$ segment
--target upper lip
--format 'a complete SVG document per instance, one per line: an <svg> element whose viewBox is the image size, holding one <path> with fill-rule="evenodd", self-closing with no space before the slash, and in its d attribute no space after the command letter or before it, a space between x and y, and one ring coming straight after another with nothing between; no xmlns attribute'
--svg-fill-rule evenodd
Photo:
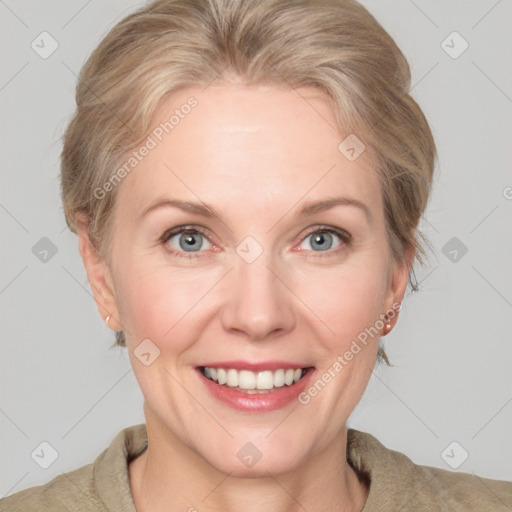
<svg viewBox="0 0 512 512"><path fill-rule="evenodd" d="M247 370L255 372L268 370L273 371L280 369L296 369L309 368L311 365L286 361L265 361L256 363L240 360L233 360L231 361L218 361L206 363L199 366L199 367L222 368L226 369Z"/></svg>

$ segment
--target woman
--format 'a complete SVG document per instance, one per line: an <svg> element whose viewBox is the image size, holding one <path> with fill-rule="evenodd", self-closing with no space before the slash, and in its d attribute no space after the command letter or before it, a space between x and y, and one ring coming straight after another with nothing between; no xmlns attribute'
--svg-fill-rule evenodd
<svg viewBox="0 0 512 512"><path fill-rule="evenodd" d="M249 1L245 0L159 0L123 19L105 38L83 67L77 89L78 109L65 134L62 156L62 193L67 223L78 236L80 251L99 312L116 335L116 344L126 346L144 398L145 424L124 429L94 462L42 485L15 494L1 501L1 510L107 510L111 511L238 510L504 510L512 505L512 484L415 465L405 455L389 450L370 435L346 428L347 420L363 393L377 359L387 359L378 342L396 325L413 263L425 253L416 228L429 198L436 148L426 119L408 92L410 79L408 63L390 37L361 5L349 0Z"/></svg>

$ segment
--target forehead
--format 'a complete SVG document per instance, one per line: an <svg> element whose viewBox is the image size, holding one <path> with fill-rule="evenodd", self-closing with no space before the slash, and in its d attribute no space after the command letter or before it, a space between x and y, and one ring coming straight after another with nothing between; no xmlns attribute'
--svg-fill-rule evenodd
<svg viewBox="0 0 512 512"><path fill-rule="evenodd" d="M349 134L338 129L332 107L323 95L315 88L292 89L270 85L249 86L241 85L224 85L201 88L186 88L169 95L161 104L152 121L151 148L121 185L118 195L126 197L131 208L141 210L158 195L163 195L167 192L193 200L200 198L206 202L219 203L220 197L256 207L270 201L279 201L292 204L304 196L308 199L341 193L379 204L380 190L372 156L368 148L354 161L350 161L338 146Z"/></svg>

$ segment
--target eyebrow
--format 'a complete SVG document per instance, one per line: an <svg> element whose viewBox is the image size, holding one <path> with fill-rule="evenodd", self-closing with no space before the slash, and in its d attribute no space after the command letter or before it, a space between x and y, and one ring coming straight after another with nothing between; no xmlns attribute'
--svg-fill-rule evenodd
<svg viewBox="0 0 512 512"><path fill-rule="evenodd" d="M358 199L347 197L336 197L334 198L328 199L316 202L306 203L301 209L298 214L300 216L307 216L338 206L352 206L361 209L367 218L368 223L371 223L372 217L370 210L367 205Z"/></svg>
<svg viewBox="0 0 512 512"><path fill-rule="evenodd" d="M336 206L351 206L356 207L362 210L366 217L367 221L371 224L372 220L372 216L370 210L366 204L357 199L348 197L336 197L319 201L311 202L304 204L297 214L298 217L310 216L317 213L330 209ZM218 218L222 220L222 216L213 207L201 202L201 203L168 198L159 201L148 207L142 212L141 217L144 217L154 210L166 207L174 207L190 213L209 218Z"/></svg>

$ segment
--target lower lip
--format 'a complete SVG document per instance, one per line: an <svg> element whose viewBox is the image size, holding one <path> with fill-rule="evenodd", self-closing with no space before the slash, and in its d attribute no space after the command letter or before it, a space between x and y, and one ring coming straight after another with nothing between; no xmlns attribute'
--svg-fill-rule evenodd
<svg viewBox="0 0 512 512"><path fill-rule="evenodd" d="M218 384L205 377L198 368L196 370L204 384L211 394L220 401L239 411L250 412L268 412L280 409L297 399L298 395L306 388L314 372L314 368L309 368L305 376L297 382L289 386L284 386L272 392L257 394L248 394L223 385Z"/></svg>

